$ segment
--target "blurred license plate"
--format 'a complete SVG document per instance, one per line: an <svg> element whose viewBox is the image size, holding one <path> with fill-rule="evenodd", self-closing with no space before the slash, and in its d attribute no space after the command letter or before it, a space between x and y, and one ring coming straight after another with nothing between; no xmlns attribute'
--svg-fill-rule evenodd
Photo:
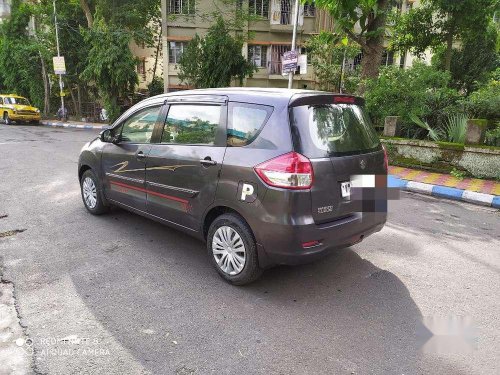
<svg viewBox="0 0 500 375"><path fill-rule="evenodd" d="M350 197L351 193L351 182L349 181L347 182L345 182L341 183L341 190L342 196L343 198L347 198Z"/></svg>

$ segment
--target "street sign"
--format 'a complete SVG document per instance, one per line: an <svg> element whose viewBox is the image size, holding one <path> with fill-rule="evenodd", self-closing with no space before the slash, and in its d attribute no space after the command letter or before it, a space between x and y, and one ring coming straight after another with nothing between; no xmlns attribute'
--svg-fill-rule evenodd
<svg viewBox="0 0 500 375"><path fill-rule="evenodd" d="M66 73L65 60L63 56L54 56L53 59L54 73L58 75L65 75Z"/></svg>
<svg viewBox="0 0 500 375"><path fill-rule="evenodd" d="M298 55L297 51L288 51L283 54L282 59L282 70L283 74L293 72L295 72L297 68L298 60Z"/></svg>

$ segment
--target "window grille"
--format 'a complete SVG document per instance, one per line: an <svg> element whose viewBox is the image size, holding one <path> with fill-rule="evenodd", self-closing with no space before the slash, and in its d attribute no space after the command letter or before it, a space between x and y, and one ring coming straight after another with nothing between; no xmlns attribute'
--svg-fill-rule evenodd
<svg viewBox="0 0 500 375"><path fill-rule="evenodd" d="M171 14L187 15L191 15L195 13L195 0L169 0L168 5L168 13Z"/></svg>

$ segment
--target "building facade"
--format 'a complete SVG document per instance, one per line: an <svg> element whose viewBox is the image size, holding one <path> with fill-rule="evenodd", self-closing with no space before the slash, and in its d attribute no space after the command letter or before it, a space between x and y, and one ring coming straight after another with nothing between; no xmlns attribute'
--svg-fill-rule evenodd
<svg viewBox="0 0 500 375"><path fill-rule="evenodd" d="M288 87L288 76L282 74L282 65L281 60L283 53L291 49L294 20L294 0L162 0L163 71L165 91L188 89L178 78L178 63L183 52L189 42L196 34L203 36L214 21L214 14L221 14L225 17L234 17L239 11L250 16L244 23L242 31L251 36L243 47L242 53L258 67L258 71L244 81L244 86L253 87ZM297 37L297 49L304 57L299 62L300 68L294 76L293 87L313 89L318 87L312 66L305 61L305 44L310 37L324 31L333 31L334 21L328 13L311 5L300 4ZM411 67L417 58L409 53L395 53L386 48L381 63L386 66L393 65L403 68ZM420 0L393 0L394 11L403 13L419 6ZM352 69L361 63L362 53L358 57L346 63L346 69ZM429 63L432 56L429 50L422 59ZM389 45L389 34L385 41L385 47Z"/></svg>
<svg viewBox="0 0 500 375"><path fill-rule="evenodd" d="M1 24L2 20L10 15L10 0L0 0L0 22Z"/></svg>
<svg viewBox="0 0 500 375"><path fill-rule="evenodd" d="M246 0L234 1L220 0L216 1L198 0L162 0L164 76L165 90L171 91L188 88L178 79L178 63L184 49L196 33L202 37L213 23L215 13L230 17L242 12L251 16L244 23L242 31L252 37L244 44L242 53L258 67L258 71L252 77L245 80L244 85L251 87L287 87L288 81L288 76L282 74L281 59L283 53L291 49L294 20L293 14L294 0ZM300 4L299 17L297 32L297 43L298 49L305 53L304 46L307 39L323 30L331 30L333 26L331 18L324 11L319 11L313 6ZM314 75L311 66L307 66L306 61L299 61L301 74L295 74L293 84L295 88L315 88Z"/></svg>

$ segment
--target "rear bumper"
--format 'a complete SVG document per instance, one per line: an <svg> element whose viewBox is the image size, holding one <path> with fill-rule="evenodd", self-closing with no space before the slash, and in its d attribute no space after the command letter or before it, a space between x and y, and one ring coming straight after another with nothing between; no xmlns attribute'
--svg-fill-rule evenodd
<svg viewBox="0 0 500 375"><path fill-rule="evenodd" d="M376 213L360 213L324 224L291 225L267 224L264 231L259 233L260 241L260 247L259 262L261 267L265 268L276 265L295 265L307 263L317 260L337 249L344 248L360 242L370 235L381 230L385 224L388 214L380 212ZM308 248L303 248L302 243L319 240L319 245Z"/></svg>

